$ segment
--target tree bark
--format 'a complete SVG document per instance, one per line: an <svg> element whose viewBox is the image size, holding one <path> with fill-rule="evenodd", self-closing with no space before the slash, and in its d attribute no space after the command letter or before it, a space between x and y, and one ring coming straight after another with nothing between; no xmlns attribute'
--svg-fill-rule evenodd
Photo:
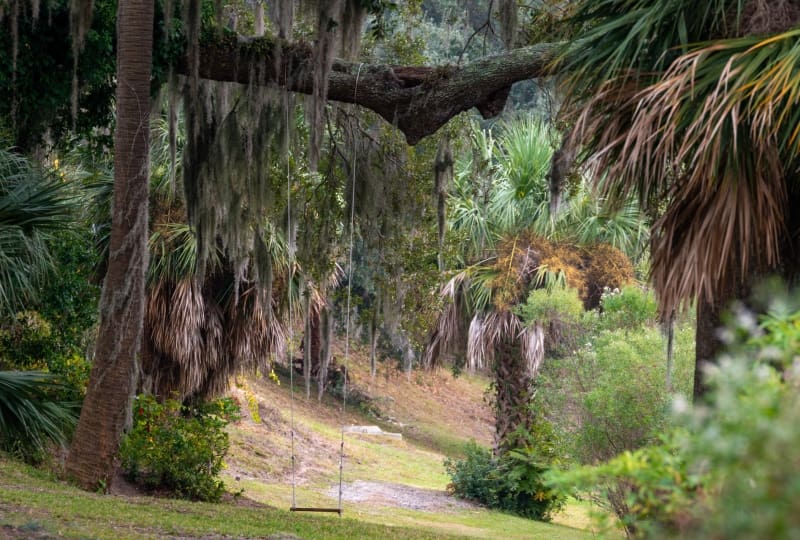
<svg viewBox="0 0 800 540"><path fill-rule="evenodd" d="M329 100L357 104L373 111L400 130L410 145L435 132L457 114L476 106L486 119L501 113L514 82L550 75L557 45L544 43L482 58L462 67L405 67L336 61L330 74L327 96ZM312 49L302 44L286 44L271 38L242 39L232 35L224 35L216 38L208 38L201 44L199 74L204 79L262 85L270 83L283 85L292 91L309 94L313 91ZM176 66L178 73L188 74L188 68L184 61Z"/></svg>
<svg viewBox="0 0 800 540"><path fill-rule="evenodd" d="M331 348L333 340L333 329L332 312L330 303L327 303L321 310L320 315L319 336L320 340L318 368L316 377L318 386L318 401L321 401L327 385L329 368L331 359Z"/></svg>
<svg viewBox="0 0 800 540"><path fill-rule="evenodd" d="M519 427L529 430L532 420L530 405L532 397L533 379L528 375L527 364L523 357L519 342L512 336L508 336L496 345L494 366L495 376L495 453L501 454L510 449L517 448L521 442L514 437L514 433Z"/></svg>
<svg viewBox="0 0 800 540"><path fill-rule="evenodd" d="M704 371L705 364L714 362L722 347L721 343L717 336L717 330L721 325L721 312L719 304L715 304L703 298L697 300L695 347L695 364L693 397L696 402L708 391Z"/></svg>
<svg viewBox="0 0 800 540"><path fill-rule="evenodd" d="M115 170L112 221L108 267L100 303L100 325L93 366L80 418L66 464L67 473L84 489L96 489L110 486L115 468L115 459L135 388L136 364L141 342L144 307L145 271L147 267L149 148L150 79L152 59L152 37L154 5L151 0L120 0L118 10L118 52L115 145Z"/></svg>

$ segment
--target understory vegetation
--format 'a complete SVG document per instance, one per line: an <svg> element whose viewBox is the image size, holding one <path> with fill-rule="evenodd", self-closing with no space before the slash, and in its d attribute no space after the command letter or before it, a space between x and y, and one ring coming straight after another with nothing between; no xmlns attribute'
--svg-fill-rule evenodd
<svg viewBox="0 0 800 540"><path fill-rule="evenodd" d="M175 400L167 399L161 404L151 396L139 395L134 401L134 413L133 427L123 440L120 449L121 467L128 479L150 490L167 492L183 498L213 502L219 501L225 492L225 486L219 477L224 458L229 448L229 438L225 428L229 422L238 420L240 416L238 406L230 397L203 403L184 405Z"/></svg>

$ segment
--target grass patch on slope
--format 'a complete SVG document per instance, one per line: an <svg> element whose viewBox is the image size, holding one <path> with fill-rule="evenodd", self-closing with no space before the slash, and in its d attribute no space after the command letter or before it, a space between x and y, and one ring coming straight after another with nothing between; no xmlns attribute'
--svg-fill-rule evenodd
<svg viewBox="0 0 800 540"><path fill-rule="evenodd" d="M126 498L88 493L52 479L41 473L0 455L0 524L14 527L20 532L43 532L68 538L91 538L121 540L130 538L201 537L212 535L223 535L236 538L267 537L271 535L290 534L302 538L317 539L389 538L408 539L436 538L441 536L424 531L393 527L332 516L303 515L265 507L245 507L233 503L211 504L145 497Z"/></svg>

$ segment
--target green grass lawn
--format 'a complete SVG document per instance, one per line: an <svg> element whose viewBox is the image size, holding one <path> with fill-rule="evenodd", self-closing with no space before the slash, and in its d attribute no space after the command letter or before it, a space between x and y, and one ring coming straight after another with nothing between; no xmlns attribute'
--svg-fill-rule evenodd
<svg viewBox="0 0 800 540"><path fill-rule="evenodd" d="M87 493L51 478L40 472L0 456L0 525L15 527L19 537L33 536L46 537L53 535L69 538L92 538L120 540L130 538L186 538L222 535L239 538L245 538L291 535L302 538L352 539L357 538L394 538L405 539L438 538L440 534L406 528L390 527L333 516L302 515L265 507L248 507L233 503L209 504L148 497L121 497Z"/></svg>
<svg viewBox="0 0 800 540"><path fill-rule="evenodd" d="M556 539L582 539L592 537L588 532L557 525L538 523L490 511L437 514L394 509L364 508L354 505L345 505L345 516L298 514L268 507L253 507L235 503L208 504L149 497L122 497L87 493L54 479L49 475L0 455L0 526L9 526L15 529L0 529L0 536L14 532L18 538L35 537L95 538L120 540L132 538L209 538L223 535L234 538L295 537L311 539L409 539L462 537ZM251 485L255 498L259 498L256 487Z"/></svg>

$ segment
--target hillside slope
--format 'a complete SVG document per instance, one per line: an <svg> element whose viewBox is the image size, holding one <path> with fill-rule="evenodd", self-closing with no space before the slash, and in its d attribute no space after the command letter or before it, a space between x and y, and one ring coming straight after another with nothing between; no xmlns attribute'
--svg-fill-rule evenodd
<svg viewBox="0 0 800 540"><path fill-rule="evenodd" d="M343 415L341 400L326 395L320 403L313 388L311 400L306 398L297 375L293 400L286 375L278 383L262 376L238 381L231 394L242 403L243 420L231 427L232 447L227 460L226 480L233 489L244 488L246 497L283 509L295 506L337 507L339 494L339 449L344 438L344 459L342 463L342 501L346 517L383 524L411 526L451 534L491 538L584 538L586 533L573 528L534 522L494 512L452 497L445 492L449 480L443 466L444 457L457 455L464 443L471 439L488 446L492 439L492 413L484 398L490 381L478 375L454 376L446 370L406 374L397 370L394 363L382 363L374 379L369 373L366 351L355 349L349 361L351 388L369 399L361 403L349 403ZM574 506L556 520L582 529L588 522L584 508ZM377 426L385 432L402 434L402 438L381 434L342 433L342 426ZM291 464L291 433L292 415L294 419L294 475ZM343 358L342 351L335 351L335 356Z"/></svg>

